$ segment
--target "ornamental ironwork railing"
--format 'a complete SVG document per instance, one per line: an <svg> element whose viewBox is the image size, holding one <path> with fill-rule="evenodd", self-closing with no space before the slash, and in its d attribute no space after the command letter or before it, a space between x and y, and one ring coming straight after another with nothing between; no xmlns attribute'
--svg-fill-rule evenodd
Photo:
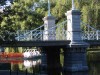
<svg viewBox="0 0 100 75"><path fill-rule="evenodd" d="M21 30L17 31L17 35L16 40L21 41L34 41L32 40L37 41L41 40L41 41L45 39L43 38L49 37L49 39L56 40L66 40L67 33L66 35L67 30L65 29L66 27L67 21L65 21L61 23L56 25L57 26L52 27L47 30L44 30L44 25L41 26L33 30L19 31ZM55 37L55 39L53 39L51 38ZM47 33L47 34L46 35L46 33ZM51 37L52 36L54 37Z"/></svg>
<svg viewBox="0 0 100 75"><path fill-rule="evenodd" d="M7 41L37 41L52 40L68 40L66 39L71 38L70 36L70 32L67 31L67 21L65 21L63 22L58 24L53 27L49 28L48 30L44 30L44 26L46 25L43 25L33 30L27 30L21 31L23 30L19 30L16 32L11 32L6 30L2 32L0 32L0 40ZM82 34L81 32L82 36L82 40L100 40L100 30L98 30L95 28L82 22L81 21ZM69 33L69 38L67 35L67 33Z"/></svg>
<svg viewBox="0 0 100 75"><path fill-rule="evenodd" d="M82 40L100 40L100 30L98 30L95 28L85 23L81 22L81 23L84 28L82 28Z"/></svg>

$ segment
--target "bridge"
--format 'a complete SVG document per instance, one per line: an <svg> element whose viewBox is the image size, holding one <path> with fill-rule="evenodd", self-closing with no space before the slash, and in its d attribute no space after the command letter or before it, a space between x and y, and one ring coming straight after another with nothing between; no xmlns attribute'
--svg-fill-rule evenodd
<svg viewBox="0 0 100 75"><path fill-rule="evenodd" d="M69 21L65 20L67 21L63 21L62 23L56 25L54 22L53 27L52 24L45 24L45 23L39 27L33 30L19 30L16 32L12 32L5 30L5 32L2 32L6 35L4 36L5 35L0 35L0 40L3 41L13 41L11 42L16 41L43 41L47 40L48 41L52 41L50 40L54 41L57 40L55 41L64 40L70 40L71 38L71 32L67 30L68 27L67 22ZM81 27L81 35L82 35L81 37L83 41L86 40L100 40L100 30L98 30L95 28L89 25L82 22L80 22L81 24L80 23ZM52 17L50 18L54 18L53 16L49 16L49 18ZM51 27L46 28L48 27L46 26L51 26Z"/></svg>
<svg viewBox="0 0 100 75"><path fill-rule="evenodd" d="M68 45L71 41L71 32L66 29L68 29L67 26L68 22L67 24L68 21L67 20L62 22L61 23L56 25L54 22L53 26L54 25L53 27L50 22L50 24L45 24L45 21L44 24L37 28L33 30L19 30L16 32L11 32L6 30L5 33L6 35L7 33L7 37L5 36L0 35L0 39L1 37L2 39L0 43L0 46L7 47L12 47L10 46L16 47L14 46L19 47L25 47L29 46L27 47L34 46L56 46L60 45L63 46ZM81 27L81 31L80 32L82 41L84 41L88 43L89 43L90 46L95 46L93 45L99 46L100 44L100 30L98 30L93 27L82 22L80 22ZM53 16L49 16L49 17L54 18ZM50 26L52 27L48 27L48 28L47 30L47 26Z"/></svg>
<svg viewBox="0 0 100 75"><path fill-rule="evenodd" d="M56 25L55 22L55 17L51 16L50 11L48 13L48 16L47 16L43 18L44 24L37 28L33 30L27 30L21 31L23 30L19 30L16 32L12 32L6 31L4 32L8 35L6 36L8 37L0 35L0 38L2 38L0 42L0 46L3 47L11 47L9 46L18 47L28 47L33 46L40 47L41 51L42 51L42 55L41 60L42 60L41 69L41 75L60 75L61 70L60 57L60 49L62 48L64 52L64 62L63 69L64 75L68 74L66 73L73 75L87 75L88 68L86 58L86 50L89 46L93 46L96 45L100 46L100 30L95 29L95 28L90 26L90 25L83 23L80 19L81 12L80 11L75 9L74 4L74 0L72 0L72 9L68 11L65 13L67 18L67 20L62 22L62 23ZM48 6L49 9L50 10L50 6Z"/></svg>

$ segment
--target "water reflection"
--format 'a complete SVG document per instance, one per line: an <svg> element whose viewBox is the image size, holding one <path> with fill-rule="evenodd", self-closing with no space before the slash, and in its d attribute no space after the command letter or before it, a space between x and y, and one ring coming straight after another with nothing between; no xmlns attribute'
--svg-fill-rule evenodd
<svg viewBox="0 0 100 75"><path fill-rule="evenodd" d="M8 75L9 72L9 75L21 75L24 74L22 75L31 74L38 74L39 72L39 68L41 63L41 59L33 60L18 60L12 59L14 60L9 59L5 60L7 59L3 60L0 60L0 75L4 75L2 74L7 75ZM11 71L10 72L10 70L11 70ZM5 73L5 71L6 71L6 72Z"/></svg>
<svg viewBox="0 0 100 75"><path fill-rule="evenodd" d="M39 56L41 56L40 50L39 52L37 49L26 49L24 53L23 54L24 58L31 58Z"/></svg>
<svg viewBox="0 0 100 75"><path fill-rule="evenodd" d="M26 71L27 73L27 75L41 75L40 72L41 59L35 60L16 60L12 59L14 60L8 59L4 59L6 60L0 60L0 75L26 75ZM100 62L89 62L89 72L76 72L72 73L68 72L65 74L64 72L63 75L100 75Z"/></svg>
<svg viewBox="0 0 100 75"><path fill-rule="evenodd" d="M24 63L23 63L26 68L36 67L34 66L39 65L41 64L41 60L40 59L35 61L31 60L24 60Z"/></svg>
<svg viewBox="0 0 100 75"><path fill-rule="evenodd" d="M89 75L100 75L100 62L89 62Z"/></svg>

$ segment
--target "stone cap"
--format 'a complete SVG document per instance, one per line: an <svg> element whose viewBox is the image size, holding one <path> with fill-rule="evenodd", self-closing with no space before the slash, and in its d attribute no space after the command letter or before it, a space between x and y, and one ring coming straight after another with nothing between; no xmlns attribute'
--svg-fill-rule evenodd
<svg viewBox="0 0 100 75"><path fill-rule="evenodd" d="M53 16L47 16L43 18L43 22L45 20L53 20L57 19Z"/></svg>
<svg viewBox="0 0 100 75"><path fill-rule="evenodd" d="M69 45L71 47L88 47L89 45L89 44L83 41L71 41Z"/></svg>
<svg viewBox="0 0 100 75"><path fill-rule="evenodd" d="M83 13L78 10L69 10L71 11L67 11L67 13L65 13L66 16L71 15L81 15L81 13Z"/></svg>

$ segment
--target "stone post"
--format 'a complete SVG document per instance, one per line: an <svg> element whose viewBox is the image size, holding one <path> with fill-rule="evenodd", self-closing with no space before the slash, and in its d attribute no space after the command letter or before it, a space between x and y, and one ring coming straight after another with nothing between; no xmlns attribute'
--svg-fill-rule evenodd
<svg viewBox="0 0 100 75"><path fill-rule="evenodd" d="M80 42L82 39L81 40L81 35L80 22L80 18L81 12L78 10L72 10L68 11L67 13L65 13L67 17L67 40L71 40L71 44L72 43Z"/></svg>
<svg viewBox="0 0 100 75"><path fill-rule="evenodd" d="M55 40L56 39L55 36L56 36L55 33L55 27L54 29L55 23L55 18L52 16L48 16L43 18L44 23L44 27L43 40Z"/></svg>
<svg viewBox="0 0 100 75"><path fill-rule="evenodd" d="M50 75L50 73L53 75L55 74L51 71L55 70L54 67L56 61L52 60L54 61L50 60L54 58L52 58L52 53L56 52L55 51L54 49L54 52L52 52L50 51L54 48L51 49L51 47L42 47L42 55L41 62L42 60L41 66L42 64L41 69L41 74L46 75ZM54 40L56 39L55 28L54 29L55 23L55 18L53 16L49 15L48 16L43 18L44 24L43 38L44 42L45 40L49 41ZM60 53L56 54L59 55L59 54ZM58 52L58 51L57 50L57 52ZM58 57L57 56L57 58L58 58ZM57 59L57 61L58 61L58 60ZM55 63L52 63L53 62ZM53 66L52 67L52 65L53 65ZM56 65L56 67L57 67L57 66ZM57 72L56 71L56 73L57 73Z"/></svg>
<svg viewBox="0 0 100 75"><path fill-rule="evenodd" d="M46 47L41 47L42 49L41 48L42 54L41 52L42 55L41 59L42 63L41 61L41 66L40 69L41 67L40 74L41 75L60 75L61 71L60 57L60 47L56 46L44 46Z"/></svg>
<svg viewBox="0 0 100 75"><path fill-rule="evenodd" d="M82 41L81 34L80 22L80 18L81 12L78 10L74 10L76 9L72 10L71 10L66 13L68 23L67 21L67 40L70 40L71 41L69 45L65 48L64 49L64 74L67 75L65 74L74 75L87 75L88 66L87 65L86 54L86 50L88 46L88 44Z"/></svg>
<svg viewBox="0 0 100 75"><path fill-rule="evenodd" d="M4 52L4 47L1 47L0 45L0 52Z"/></svg>
<svg viewBox="0 0 100 75"><path fill-rule="evenodd" d="M43 47L39 48L41 49L41 56L42 54L41 58L41 62L40 71L40 75L48 75L47 72L47 52L46 51Z"/></svg>
<svg viewBox="0 0 100 75"><path fill-rule="evenodd" d="M60 75L61 71L60 57L60 47L56 46L46 46L48 47L43 47L44 49L47 53L47 71L48 75Z"/></svg>
<svg viewBox="0 0 100 75"><path fill-rule="evenodd" d="M0 55L1 55L2 52L4 52L4 47L1 47L0 45ZM1 60L1 56L0 56L0 60Z"/></svg>

